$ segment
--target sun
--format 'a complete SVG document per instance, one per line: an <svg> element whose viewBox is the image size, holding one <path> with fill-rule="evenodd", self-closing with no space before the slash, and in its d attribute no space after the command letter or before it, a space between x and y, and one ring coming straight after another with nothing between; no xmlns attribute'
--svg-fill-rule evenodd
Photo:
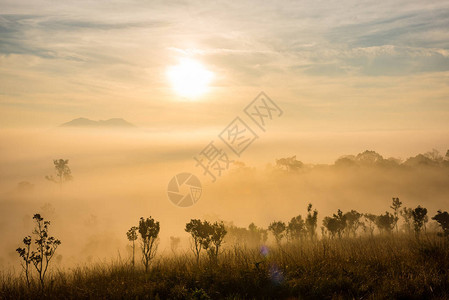
<svg viewBox="0 0 449 300"><path fill-rule="evenodd" d="M191 99L197 98L208 92L210 84L214 76L212 72L208 70L198 61L185 58L180 60L178 65L168 67L167 72L167 76L171 84L174 91L180 96Z"/></svg>

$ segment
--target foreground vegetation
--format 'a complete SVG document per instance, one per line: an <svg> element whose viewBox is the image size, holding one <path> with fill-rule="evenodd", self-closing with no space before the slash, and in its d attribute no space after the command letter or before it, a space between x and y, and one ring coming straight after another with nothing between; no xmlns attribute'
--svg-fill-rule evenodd
<svg viewBox="0 0 449 300"><path fill-rule="evenodd" d="M386 298L407 299L449 298L449 214L445 211L439 211L434 215L428 215L427 209L419 205L414 208L403 206L399 198L394 197L385 213L375 214L353 210L344 212L339 209L332 215L318 219L319 213L310 203L307 207L307 214L303 216L293 212L290 220L273 220L266 229L252 223L246 228L238 227L230 223L193 219L185 225L184 230L191 240L191 249L179 249L180 237L171 237L172 256L165 256L157 253L159 242L160 223L152 217L142 218L125 233L132 250L132 256L124 260L82 267L70 270L56 270L49 267L57 249L62 242L49 234L50 222L36 213L33 218L35 225L32 234L23 238L23 247L16 248L23 266L22 276L2 274L0 280L0 299L13 299L47 298L54 299L131 299L305 299L382 299ZM52 180L60 184L72 178L66 160L54 160L58 180ZM294 170L299 163L293 158L282 162L288 171ZM363 161L375 154L365 152ZM428 223L434 226L428 230Z"/></svg>
<svg viewBox="0 0 449 300"><path fill-rule="evenodd" d="M1 280L0 298L7 299L50 298L55 299L105 298L162 299L195 299L308 298L312 299L349 298L366 299L389 298L415 299L430 298L449 298L449 242L434 234L427 233L419 239L404 234L335 239L325 238L321 240L292 243L269 247L252 247L236 246L225 248L217 260L210 260L204 255L198 265L195 257L188 253L177 254L170 257L157 257L148 273L142 265L134 267L128 262L120 262L79 268L66 272L60 271L52 273L48 284L43 291L36 283L29 290L25 281L9 276L4 275Z"/></svg>
<svg viewBox="0 0 449 300"><path fill-rule="evenodd" d="M186 224L185 231L191 236L191 249L183 252L179 249L179 238L171 237L172 256L157 256L160 224L151 217L140 219L138 225L130 228L126 236L132 244L132 256L128 260L86 267L79 267L70 271L59 270L47 273L49 264L60 242L48 233L50 223L37 214L33 217L35 224L34 234L23 239L25 247L16 249L22 261L24 277L2 274L1 282L0 299L27 299L31 298L72 299L95 298L112 299L260 299L301 298L314 299L374 299L385 298L408 299L449 298L449 213L440 211L431 219L439 226L439 232L431 232L425 229L428 222L427 209L419 206L414 209L403 207L399 198L392 198L391 211L378 215L363 213L352 210L345 213L340 210L335 214L322 218L321 236L317 236L318 212L309 203L305 218L298 214L288 222L274 221L265 230L252 224L245 228L194 219ZM136 264L136 240L142 249L137 255L143 264ZM401 216L403 223L398 225Z"/></svg>

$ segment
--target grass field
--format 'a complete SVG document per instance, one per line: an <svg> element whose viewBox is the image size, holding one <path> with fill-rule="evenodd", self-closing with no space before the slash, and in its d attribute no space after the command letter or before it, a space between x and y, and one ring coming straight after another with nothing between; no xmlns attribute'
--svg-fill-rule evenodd
<svg viewBox="0 0 449 300"><path fill-rule="evenodd" d="M90 265L68 270L53 270L44 290L40 290L36 281L29 290L24 279L11 275L3 274L1 280L0 298L9 299L50 298L55 299L232 299L382 299L388 298L403 299L449 299L449 241L432 233L426 233L418 241L414 236L398 235L318 240L283 244L279 247L275 246L252 247L229 245L220 253L218 261L213 263L204 255L198 266L192 253L186 251L167 257L157 257L146 274L140 263L134 268L127 262L118 260L107 264Z"/></svg>

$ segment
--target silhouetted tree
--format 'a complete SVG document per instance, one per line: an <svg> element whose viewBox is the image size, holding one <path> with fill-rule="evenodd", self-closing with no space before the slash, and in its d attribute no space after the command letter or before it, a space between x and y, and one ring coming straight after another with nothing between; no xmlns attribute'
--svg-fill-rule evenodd
<svg viewBox="0 0 449 300"><path fill-rule="evenodd" d="M287 229L288 236L292 239L290 240L295 240L302 239L304 236L306 232L305 223L301 215L292 218L288 224Z"/></svg>
<svg viewBox="0 0 449 300"><path fill-rule="evenodd" d="M226 226L227 233L225 240L233 244L259 246L267 241L267 230L257 227L253 222L247 227L249 228L239 227L235 226L231 224Z"/></svg>
<svg viewBox="0 0 449 300"><path fill-rule="evenodd" d="M444 158L443 157L439 152L438 150L434 149L431 150L433 151L426 152L424 155L433 161L437 163L439 163L443 162Z"/></svg>
<svg viewBox="0 0 449 300"><path fill-rule="evenodd" d="M215 260L217 260L219 252L219 249L227 232L223 223L223 222L217 223L219 222L216 222L212 224L207 223L209 228L208 229L212 245L209 250L210 257Z"/></svg>
<svg viewBox="0 0 449 300"><path fill-rule="evenodd" d="M406 160L403 164L403 165L411 167L428 167L437 166L438 164L439 163L435 161L427 156L422 154L419 154L414 157L411 157Z"/></svg>
<svg viewBox="0 0 449 300"><path fill-rule="evenodd" d="M289 172L294 171L298 171L303 165L303 163L302 162L297 160L296 155L294 156L285 158L277 159L276 162L276 166L281 169L284 169Z"/></svg>
<svg viewBox="0 0 449 300"><path fill-rule="evenodd" d="M346 155L348 156L344 156L337 159L334 164L337 168L344 168L353 167L357 167L357 164L355 160L355 156L353 155Z"/></svg>
<svg viewBox="0 0 449 300"><path fill-rule="evenodd" d="M206 240L209 238L209 237L201 220L195 219L191 219L190 222L186 224L186 226L185 231L189 233L192 237L193 243L192 250L195 255L196 259L196 262L199 263L200 255L203 248L203 244L208 244L211 242Z"/></svg>
<svg viewBox="0 0 449 300"><path fill-rule="evenodd" d="M413 215L412 213L413 209L405 207L400 211L400 213L401 215L404 221L404 222L403 226L405 231L407 234L411 234L412 230Z"/></svg>
<svg viewBox="0 0 449 300"><path fill-rule="evenodd" d="M226 238L227 242L231 244L238 245L256 245L252 243L253 239L254 238L252 233L249 229L242 227L238 227L231 224L226 226L227 233Z"/></svg>
<svg viewBox="0 0 449 300"><path fill-rule="evenodd" d="M132 242L132 265L134 268L135 264L135 241L136 241L138 237L137 235L137 231L139 228L135 226L134 226L130 228L126 234L128 239L128 240Z"/></svg>
<svg viewBox="0 0 449 300"><path fill-rule="evenodd" d="M25 278L27 283L28 288L30 288L30 271L29 267L32 262L31 257L31 236L28 236L23 239L24 246L26 247L22 248L20 247L15 250L19 253L19 256L24 260L21 263L23 269L25 274Z"/></svg>
<svg viewBox="0 0 449 300"><path fill-rule="evenodd" d="M364 223L360 220L363 215L355 210L351 210L350 212L346 212L343 216L346 222L346 231L349 236L350 232L355 238L358 229L364 226Z"/></svg>
<svg viewBox="0 0 449 300"><path fill-rule="evenodd" d="M203 245L207 245L207 248L210 243L209 235L208 235L206 227L201 220L197 219L193 219L188 223L186 224L185 231L191 234L192 239L193 241L192 250L194 253L196 257L197 265L199 262L200 255L202 248L203 250Z"/></svg>
<svg viewBox="0 0 449 300"><path fill-rule="evenodd" d="M381 155L374 151L367 150L363 152L358 154L354 159L362 165L374 165L382 163L384 160L384 159Z"/></svg>
<svg viewBox="0 0 449 300"><path fill-rule="evenodd" d="M251 241L252 241L254 245L259 245L266 242L268 237L268 233L266 229L261 228L257 227L254 223L251 223L248 227L249 232L250 230L251 237Z"/></svg>
<svg viewBox="0 0 449 300"><path fill-rule="evenodd" d="M52 175L46 176L45 178L50 181L57 183L58 183L61 187L64 182L69 181L73 179L70 168L68 165L69 161L67 158L67 160L61 159L57 159L59 160L53 160L54 165L56 172L56 178Z"/></svg>
<svg viewBox="0 0 449 300"><path fill-rule="evenodd" d="M377 216L373 214L369 213L366 213L363 215L366 221L366 227L364 227L364 229L369 231L371 236L375 235L374 234L374 228L375 230Z"/></svg>
<svg viewBox="0 0 449 300"><path fill-rule="evenodd" d="M390 207L394 212L393 211L394 219L394 227L396 227L396 231L398 234L398 224L400 208L402 204L402 202L397 197L393 197L392 200L392 204Z"/></svg>
<svg viewBox="0 0 449 300"><path fill-rule="evenodd" d="M275 238L277 244L280 245L281 243L282 238L285 236L286 226L284 222L278 221L274 221L269 225L268 230L271 231Z"/></svg>
<svg viewBox="0 0 449 300"><path fill-rule="evenodd" d="M185 231L191 234L193 241L193 245L192 249L196 257L197 263L199 263L200 253L203 248L209 256L211 260L216 260L218 256L219 250L222 243L227 232L223 223L224 222L216 222L212 224L207 221L203 221L196 219L192 219L186 226Z"/></svg>
<svg viewBox="0 0 449 300"><path fill-rule="evenodd" d="M306 228L311 240L313 240L314 239L316 235L317 221L318 212L316 209L312 211L312 205L313 204L309 203L307 209L308 214L307 215L305 222L305 224Z"/></svg>
<svg viewBox="0 0 449 300"><path fill-rule="evenodd" d="M156 253L158 246L158 236L160 229L160 224L156 221L150 216L149 218L145 219L142 217L140 218L138 230L140 234L141 240L142 257L142 261L145 267L146 273L150 264Z"/></svg>
<svg viewBox="0 0 449 300"><path fill-rule="evenodd" d="M417 237L418 237L423 228L425 229L425 224L426 224L428 220L427 213L427 209L420 206L419 206L412 211L414 230Z"/></svg>
<svg viewBox="0 0 449 300"><path fill-rule="evenodd" d="M443 231L443 235L449 237L449 215L447 211L443 212L440 210L438 210L437 213L432 219L439 223ZM448 152L449 154L449 149Z"/></svg>
<svg viewBox="0 0 449 300"><path fill-rule="evenodd" d="M385 214L377 216L375 221L378 228L381 233L385 232L390 233L391 233L394 227L394 215L388 212L385 213Z"/></svg>
<svg viewBox="0 0 449 300"><path fill-rule="evenodd" d="M323 220L323 225L327 230L333 238L336 234L340 239L342 234L342 233L345 229L347 224L346 223L346 218L345 216L339 208L338 212L331 217L325 217Z"/></svg>
<svg viewBox="0 0 449 300"><path fill-rule="evenodd" d="M36 237L34 242L36 246L36 250L31 250L31 244L32 240L30 236L25 237L23 241L25 245L24 249L20 247L16 250L24 261L24 268L26 276L27 284L30 287L29 272L29 266L31 262L38 273L40 285L42 290L44 289L45 277L46 276L49 264L54 255L56 250L61 243L60 240L48 235L48 228L50 225L50 221L44 221L40 214L35 214L33 217L36 223L33 233Z"/></svg>
<svg viewBox="0 0 449 300"><path fill-rule="evenodd" d="M333 238L337 233L337 232L339 229L339 224L338 220L337 220L332 217L326 216L323 220L323 226L326 230L328 232L329 236Z"/></svg>

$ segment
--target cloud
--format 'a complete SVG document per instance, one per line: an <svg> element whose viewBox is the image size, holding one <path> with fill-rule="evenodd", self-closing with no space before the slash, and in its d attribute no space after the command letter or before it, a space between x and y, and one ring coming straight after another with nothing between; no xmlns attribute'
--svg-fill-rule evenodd
<svg viewBox="0 0 449 300"><path fill-rule="evenodd" d="M290 102L301 95L305 104L320 107L330 105L325 95L359 95L363 97L378 97L376 104L393 95L384 88L392 81L402 84L393 94L400 98L401 87L410 95L420 95L424 100L426 88L419 86L419 92L410 92L412 82L419 82L419 78L426 78L428 95L432 100L435 93L439 99L447 95L447 85L440 83L449 69L449 4L439 1L399 1L389 2L344 0L339 2L287 1L280 4L276 1L265 1L262 6L259 1L247 0L237 2L219 1L179 1L167 3L163 1L84 1L76 2L25 1L20 3L4 0L4 14L0 16L0 76L6 78L0 86L8 102L31 103L61 103L61 107L69 107L67 103L82 103L86 108L91 104L99 109L121 112L126 103L143 114L143 107L164 106L160 104L172 101L173 97L163 75L167 66L174 64L179 57L190 56L201 60L218 75L215 85L216 94L210 96L214 99L226 99L225 94L236 93L243 96L240 89L247 89L247 95L263 89L282 96L289 95ZM348 90L358 85L367 87L368 93Z"/></svg>
<svg viewBox="0 0 449 300"><path fill-rule="evenodd" d="M334 27L326 34L328 39L333 42L340 43L345 43L357 47L366 47L388 45L406 46L427 47L445 47L449 46L449 41L446 39L436 42L432 42L425 38L428 33L437 30L445 29L449 27L449 11L446 7L442 9L422 10L404 14L400 12L396 15L388 17L382 17L369 21L363 21L356 24L352 24Z"/></svg>
<svg viewBox="0 0 449 300"><path fill-rule="evenodd" d="M5 15L0 15L0 53L7 54L29 54L39 56L45 58L62 58L70 60L78 60L77 56L63 55L53 46L56 44L69 43L73 46L78 47L83 45L76 44L76 41L70 39L73 35L78 36L85 34L94 34L98 31L110 31L131 30L137 28L158 28L166 26L166 22L158 21L126 22L111 23L113 22L101 22L93 20L71 19L65 19L61 17L23 14L25 15ZM53 35L59 35L60 39L55 40Z"/></svg>

